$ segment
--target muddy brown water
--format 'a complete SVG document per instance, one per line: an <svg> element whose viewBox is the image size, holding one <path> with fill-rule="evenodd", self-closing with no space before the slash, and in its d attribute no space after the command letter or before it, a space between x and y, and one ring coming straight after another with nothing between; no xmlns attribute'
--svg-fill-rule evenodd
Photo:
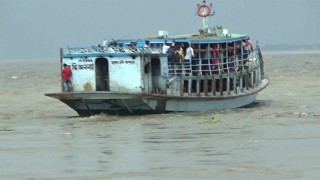
<svg viewBox="0 0 320 180"><path fill-rule="evenodd" d="M308 52L299 52L274 52L264 53L265 67L266 74L270 80L269 86L257 96L257 101L250 106L231 110L184 113L172 113L156 115L132 116L117 116L99 115L86 118L81 118L72 110L58 101L44 96L44 93L60 91L59 80L59 60L24 60L0 61L0 126L0 179L166 179L317 179L320 175L320 84L320 51Z"/></svg>

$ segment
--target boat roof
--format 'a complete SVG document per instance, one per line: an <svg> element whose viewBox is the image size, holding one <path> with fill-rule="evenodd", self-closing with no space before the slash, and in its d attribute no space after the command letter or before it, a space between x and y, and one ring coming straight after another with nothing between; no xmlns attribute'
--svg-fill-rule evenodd
<svg viewBox="0 0 320 180"><path fill-rule="evenodd" d="M147 40L151 43L164 43L164 41L166 41L170 44L173 40L176 42L183 42L195 44L217 43L227 43L240 40L249 38L249 36L244 34L233 34L235 33L230 34L217 36L218 35L203 35L198 33L196 34L185 34L169 35L165 38L157 36L144 38L135 40L130 39L122 40L117 40L118 43L129 44L132 42L143 43Z"/></svg>
<svg viewBox="0 0 320 180"><path fill-rule="evenodd" d="M122 57L130 55L135 56L142 54L156 55L161 55L165 56L165 55L161 53L161 49L157 48L147 47L148 48L142 47L144 48L132 47L128 46L108 47L113 49L111 53L108 48L104 48L99 46L91 46L89 47L79 47L73 48L75 47L69 47L65 49L64 49L62 57L64 58L79 57L103 57L107 56L112 57Z"/></svg>
<svg viewBox="0 0 320 180"><path fill-rule="evenodd" d="M235 34L229 34L225 36L210 35L194 34L184 34L182 35L172 35L168 36L168 39L185 40L186 40L192 43L220 43L234 41L240 40L248 37L247 35Z"/></svg>
<svg viewBox="0 0 320 180"><path fill-rule="evenodd" d="M116 42L122 46L112 47L113 51L109 53L108 49L100 46L78 47L67 47L64 51L62 56L66 58L71 57L82 57L107 56L118 57L131 55L148 54L152 55L157 54L161 54L161 50L158 48L154 48L150 47L146 48L144 46L147 40L152 44L163 44L166 40L168 44L174 41L178 43L204 44L213 43L227 43L231 42L238 41L249 38L249 35L237 34L231 34L216 36L218 35L208 34L207 35L197 33L199 34L189 34L169 35L165 38L158 36L142 38L143 39L136 39L116 40ZM136 47L129 45L133 42L137 43Z"/></svg>

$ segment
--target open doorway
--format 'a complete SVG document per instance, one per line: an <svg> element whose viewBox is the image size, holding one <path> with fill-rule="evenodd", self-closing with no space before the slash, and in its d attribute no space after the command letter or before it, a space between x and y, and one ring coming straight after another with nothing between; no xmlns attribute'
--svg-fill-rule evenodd
<svg viewBox="0 0 320 180"><path fill-rule="evenodd" d="M161 65L159 57L153 57L155 58L151 58L151 71L152 81L152 85L153 89L155 88L159 88L160 84L161 72Z"/></svg>
<svg viewBox="0 0 320 180"><path fill-rule="evenodd" d="M96 80L96 91L108 91L110 90L109 81L109 73L108 60L105 58L97 58L95 62L95 66Z"/></svg>

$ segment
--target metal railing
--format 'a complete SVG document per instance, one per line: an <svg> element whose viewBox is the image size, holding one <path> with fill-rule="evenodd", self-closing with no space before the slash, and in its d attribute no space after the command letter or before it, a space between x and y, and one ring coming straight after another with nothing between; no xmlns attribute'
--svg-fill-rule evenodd
<svg viewBox="0 0 320 180"><path fill-rule="evenodd" d="M189 61L185 61L173 63L168 63L168 76L180 76L183 74L186 76L194 76L201 75L199 76L232 73L242 71L246 71L247 69L251 69L260 65L259 57L256 50L252 51L252 52L245 54L231 56L227 57L205 58L194 58Z"/></svg>

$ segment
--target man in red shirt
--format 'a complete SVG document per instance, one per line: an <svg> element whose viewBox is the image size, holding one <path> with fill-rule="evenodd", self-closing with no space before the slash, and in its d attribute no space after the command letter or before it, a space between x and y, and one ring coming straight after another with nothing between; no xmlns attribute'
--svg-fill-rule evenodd
<svg viewBox="0 0 320 180"><path fill-rule="evenodd" d="M71 92L71 81L70 79L72 75L72 72L70 68L67 64L63 64L62 74L63 86L63 91L70 92Z"/></svg>

